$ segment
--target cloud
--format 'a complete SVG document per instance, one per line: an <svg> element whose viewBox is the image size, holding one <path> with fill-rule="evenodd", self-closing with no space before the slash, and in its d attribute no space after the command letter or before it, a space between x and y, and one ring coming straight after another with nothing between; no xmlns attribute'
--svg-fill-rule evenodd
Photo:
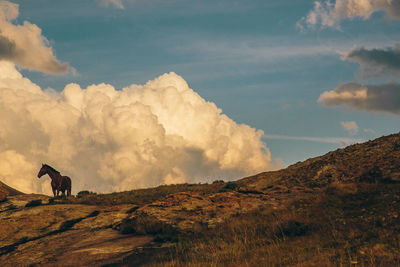
<svg viewBox="0 0 400 267"><path fill-rule="evenodd" d="M165 74L142 85L132 85L117 91L112 85L104 84L91 85L84 89L77 84L68 84L61 93L50 90L45 91L20 74L12 63L2 61L0 67L0 180L25 192L51 193L48 177L40 181L36 176L41 163L48 163L65 175L72 177L74 193L85 189L100 192L108 192L155 186L162 184L190 182L211 182L216 179L231 179L275 168L271 163L270 152L262 140L263 132L242 124L238 124L225 115L214 103L206 101L190 88L184 79L174 73Z"/></svg>
<svg viewBox="0 0 400 267"><path fill-rule="evenodd" d="M75 71L66 63L62 63L57 60L48 41L42 34L41 29L37 26L26 21L21 25L16 25L12 23L19 16L19 5L6 1L0 1L0 60L8 60L24 68L52 74L64 74L70 71Z"/></svg>
<svg viewBox="0 0 400 267"><path fill-rule="evenodd" d="M100 4L106 7L111 7L109 6L119 9L125 9L124 5L122 0L101 0Z"/></svg>
<svg viewBox="0 0 400 267"><path fill-rule="evenodd" d="M330 107L344 105L352 109L367 111L385 112L399 114L400 112L400 84L396 83L391 83L379 85L363 85L356 83L343 83L333 90L325 92L319 96L318 102Z"/></svg>
<svg viewBox="0 0 400 267"><path fill-rule="evenodd" d="M356 122L352 121L344 122L345 121L341 122L342 127L347 131L350 136L356 135L358 133L359 129L359 128Z"/></svg>
<svg viewBox="0 0 400 267"><path fill-rule="evenodd" d="M322 143L338 144L342 146L346 146L358 143L364 142L364 140L360 139L349 138L337 137L313 137L295 136L275 135L264 134L262 138L269 139L292 140L299 141L304 141Z"/></svg>
<svg viewBox="0 0 400 267"><path fill-rule="evenodd" d="M296 25L301 29L305 29L305 27L314 27L320 24L322 28L327 27L340 28L340 24L341 20L359 18L366 20L369 19L372 13L380 11L385 12L390 19L400 20L400 0L337 0L333 3L329 0L324 2L320 1L314 1L314 8L309 12L307 16L302 18Z"/></svg>
<svg viewBox="0 0 400 267"><path fill-rule="evenodd" d="M196 39L192 42L187 42L176 47L174 52L178 52L191 53L195 55L199 55L199 59L203 60L217 62L231 60L239 60L248 62L271 61L289 59L291 60L295 57L306 57L318 55L337 55L341 51L347 50L352 44L342 43L333 45L329 44L306 44L308 43L297 44L294 48L291 40L280 38L275 40L263 38L253 39L238 41L212 40L212 42L204 40Z"/></svg>
<svg viewBox="0 0 400 267"><path fill-rule="evenodd" d="M392 47L389 47L385 49L372 49L368 50L363 47L357 48L343 54L343 59L359 63L361 67L364 78L378 77L384 74L389 74L396 75L400 74L400 44L397 44Z"/></svg>

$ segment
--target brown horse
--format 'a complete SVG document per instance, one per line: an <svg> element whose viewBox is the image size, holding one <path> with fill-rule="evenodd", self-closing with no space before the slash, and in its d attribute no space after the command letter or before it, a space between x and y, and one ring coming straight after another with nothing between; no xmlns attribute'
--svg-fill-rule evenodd
<svg viewBox="0 0 400 267"><path fill-rule="evenodd" d="M51 185L54 196L58 196L59 192L62 192L62 195L65 195L65 191L67 191L67 196L71 196L71 179L67 176L63 176L56 170L52 167L46 164L42 164L42 166L38 174L38 178L40 178L47 173L52 180Z"/></svg>

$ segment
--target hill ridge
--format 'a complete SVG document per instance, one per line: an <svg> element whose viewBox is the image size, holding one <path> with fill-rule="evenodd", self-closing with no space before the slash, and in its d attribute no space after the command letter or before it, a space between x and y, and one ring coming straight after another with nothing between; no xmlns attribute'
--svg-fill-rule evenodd
<svg viewBox="0 0 400 267"><path fill-rule="evenodd" d="M363 182L396 183L400 182L400 133L396 133L362 143L352 145L329 152L324 155L308 159L304 161L293 164L284 169L268 172L264 172L238 180L241 185L246 185L247 187L259 190L277 183L283 184L287 186L299 185L313 188L322 187L334 182L343 183Z"/></svg>

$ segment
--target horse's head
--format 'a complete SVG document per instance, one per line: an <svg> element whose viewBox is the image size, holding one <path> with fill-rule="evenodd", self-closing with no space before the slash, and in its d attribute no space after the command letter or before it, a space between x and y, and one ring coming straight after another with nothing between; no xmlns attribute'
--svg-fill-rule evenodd
<svg viewBox="0 0 400 267"><path fill-rule="evenodd" d="M47 169L45 165L43 163L42 166L40 170L39 171L38 176L37 174L38 178L42 178L40 177L44 175L47 173Z"/></svg>

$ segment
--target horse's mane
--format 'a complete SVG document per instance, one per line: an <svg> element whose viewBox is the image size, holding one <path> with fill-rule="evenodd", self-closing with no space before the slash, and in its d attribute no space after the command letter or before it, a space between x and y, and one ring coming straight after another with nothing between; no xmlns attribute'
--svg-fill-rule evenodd
<svg viewBox="0 0 400 267"><path fill-rule="evenodd" d="M56 170L52 167L47 164L43 164L43 167L44 165L47 169L48 168L53 171L59 174L60 172Z"/></svg>

